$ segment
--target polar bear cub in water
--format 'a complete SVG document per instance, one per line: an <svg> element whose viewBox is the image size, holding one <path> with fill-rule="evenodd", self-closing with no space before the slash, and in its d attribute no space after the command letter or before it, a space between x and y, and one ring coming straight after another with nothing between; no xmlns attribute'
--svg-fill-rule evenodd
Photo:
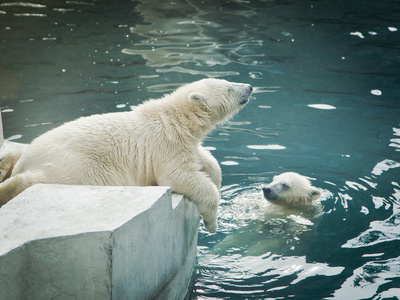
<svg viewBox="0 0 400 300"><path fill-rule="evenodd" d="M234 199L230 207L231 211L228 210L228 215L232 215L235 222L240 219L244 225L240 225L233 233L228 235L213 248L212 254L222 255L236 253L242 253L242 255L260 255L267 252L280 253L293 249L300 243L307 243L313 239L314 229L317 225L322 212L318 200L321 196L321 191L311 185L310 181L305 176L292 172L286 172L274 177L272 182L264 186L262 190L267 203L260 194L260 189L256 188L257 196L253 193L248 194L244 194ZM236 214L243 211L248 212L238 218Z"/></svg>
<svg viewBox="0 0 400 300"><path fill-rule="evenodd" d="M263 188L264 197L272 204L286 206L307 205L311 204L317 200L321 197L321 192L317 189L312 186L309 180L305 177L297 173L293 172L288 172L280 174L274 177L272 182Z"/></svg>

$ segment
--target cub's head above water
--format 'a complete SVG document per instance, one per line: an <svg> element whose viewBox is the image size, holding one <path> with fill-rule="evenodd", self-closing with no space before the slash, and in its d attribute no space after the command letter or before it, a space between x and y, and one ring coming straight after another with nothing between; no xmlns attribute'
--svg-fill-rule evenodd
<svg viewBox="0 0 400 300"><path fill-rule="evenodd" d="M312 186L309 180L305 177L297 173L293 172L288 172L280 174L274 177L272 182L263 188L264 197L270 202L277 205L286 206L306 205L310 205L321 197L321 192L316 188Z"/></svg>

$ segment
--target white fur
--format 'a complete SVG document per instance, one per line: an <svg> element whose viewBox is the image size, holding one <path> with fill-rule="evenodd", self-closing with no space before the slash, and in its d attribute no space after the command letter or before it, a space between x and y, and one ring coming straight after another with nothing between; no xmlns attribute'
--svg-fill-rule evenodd
<svg viewBox="0 0 400 300"><path fill-rule="evenodd" d="M196 204L207 229L212 232L216 230L217 222L217 210L220 197L221 171L216 159L201 144L203 139L218 123L222 123L231 117L247 103L252 90L250 85L233 83L217 79L204 79L181 87L174 92L161 98L147 101L131 112L113 113L85 117L69 122L38 137L29 145L15 165L11 177L0 184L0 206L31 185L38 183L76 184L83 185L127 185L147 186L152 185L171 186L173 192L184 194Z"/></svg>
<svg viewBox="0 0 400 300"><path fill-rule="evenodd" d="M11 174L16 163L22 155L25 147L23 146L21 147L9 147L12 148L10 152L4 154L0 160L0 182L2 182L11 176ZM1 207L1 203L0 201L0 205Z"/></svg>
<svg viewBox="0 0 400 300"><path fill-rule="evenodd" d="M274 204L287 206L296 205L305 205L312 204L316 200L320 198L321 194L319 190L311 186L310 181L305 177L301 175L294 172L288 172L280 174L274 177L272 182L263 188L264 197L270 202Z"/></svg>

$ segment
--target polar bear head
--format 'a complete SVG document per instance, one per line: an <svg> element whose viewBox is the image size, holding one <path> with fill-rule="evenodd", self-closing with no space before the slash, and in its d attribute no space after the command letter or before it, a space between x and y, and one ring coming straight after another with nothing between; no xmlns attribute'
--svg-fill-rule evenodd
<svg viewBox="0 0 400 300"><path fill-rule="evenodd" d="M321 192L317 189L311 186L310 181L305 177L299 174L292 172L287 172L281 174L274 177L272 182L263 188L264 197L271 203L285 206L302 205L307 205L312 204L316 200L320 198Z"/></svg>
<svg viewBox="0 0 400 300"><path fill-rule="evenodd" d="M251 85L247 84L229 82L225 80L208 78L210 79L204 79L188 84L182 87L181 90L190 102L195 104L208 111L209 115L214 123L222 123L231 117L247 104L251 93L253 89Z"/></svg>

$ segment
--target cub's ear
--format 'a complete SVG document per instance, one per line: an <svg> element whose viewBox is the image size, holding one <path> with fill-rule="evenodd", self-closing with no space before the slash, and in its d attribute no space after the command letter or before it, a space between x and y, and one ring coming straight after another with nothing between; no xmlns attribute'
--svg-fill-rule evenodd
<svg viewBox="0 0 400 300"><path fill-rule="evenodd" d="M314 188L312 188L309 193L311 200L314 201L320 198L321 197L321 193L318 189Z"/></svg>
<svg viewBox="0 0 400 300"><path fill-rule="evenodd" d="M202 93L198 92L192 92L188 97L190 101L191 101L199 105L206 105L207 103L207 101L205 97Z"/></svg>

